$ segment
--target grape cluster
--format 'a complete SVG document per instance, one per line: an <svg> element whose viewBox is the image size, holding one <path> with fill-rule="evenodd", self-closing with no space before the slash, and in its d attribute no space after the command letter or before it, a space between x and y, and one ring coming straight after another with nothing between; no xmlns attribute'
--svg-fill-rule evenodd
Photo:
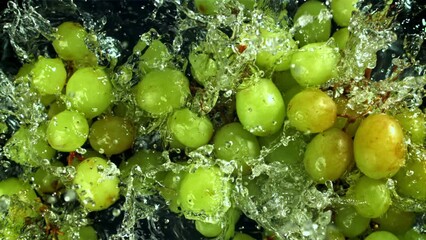
<svg viewBox="0 0 426 240"><path fill-rule="evenodd" d="M231 37L222 32L212 36L227 43L218 50L206 41L197 39L187 55L180 55L154 30L141 35L128 62L120 66L103 66L93 48L97 41L95 33L89 32L78 22L65 22L56 27L52 43L56 57L40 56L31 63L23 65L14 79L15 84L28 83L30 92L36 95L43 106L46 122L22 125L8 140L3 149L5 157L31 171L30 180L11 178L0 181L0 200L7 204L5 225L0 230L0 238L15 239L32 223L45 226L47 235L59 239L98 239L97 233L88 221L80 224L76 233L58 220L50 222L48 213L56 209L54 196L62 196L66 200L74 194L78 200L75 207L85 219L89 214L113 208L120 198L130 198L133 193L139 196L161 196L170 211L192 221L196 230L206 238L237 239L254 239L246 233L237 231L236 226L241 216L251 216L236 200L235 191L243 192L246 199L261 199L263 183L270 177L264 169L278 167L289 170L301 168L307 182L319 189L331 188L333 199L324 211L330 211L330 220L320 237L324 239L421 239L426 238L415 226L415 218L425 211L426 191L426 152L424 148L426 133L425 113L419 107L421 103L410 105L401 100L391 108L384 108L388 96L378 87L377 95L362 108L353 104L350 89L369 89L379 85L370 81L368 74L359 79L342 79L341 68L350 53L347 49L355 42L350 18L360 13L358 0L332 0L329 6L317 0L310 0L300 5L293 18L284 10L277 15L267 13L267 1L244 0L194 0L194 14L205 19L213 19L224 12L239 13L246 17L244 23ZM263 226L265 239L285 238L287 234ZM286 175L281 177L286 181L299 181ZM259 17L250 21L250 15Z"/></svg>

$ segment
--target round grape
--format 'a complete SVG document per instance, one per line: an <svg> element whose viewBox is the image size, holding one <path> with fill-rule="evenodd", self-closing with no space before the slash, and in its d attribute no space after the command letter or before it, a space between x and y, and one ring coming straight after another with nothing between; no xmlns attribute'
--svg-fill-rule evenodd
<svg viewBox="0 0 426 240"><path fill-rule="evenodd" d="M39 57L37 61L31 70L32 82L33 87L42 95L55 94L55 95L60 94L64 86L66 81L67 75L64 64L61 59L57 58L51 59L49 58Z"/></svg>

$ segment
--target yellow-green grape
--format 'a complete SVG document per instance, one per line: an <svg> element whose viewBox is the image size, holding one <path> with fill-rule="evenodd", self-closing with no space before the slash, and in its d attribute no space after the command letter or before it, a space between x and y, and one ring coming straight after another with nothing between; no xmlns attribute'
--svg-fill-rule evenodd
<svg viewBox="0 0 426 240"><path fill-rule="evenodd" d="M191 171L183 176L178 192L178 200L181 206L182 212L187 219L198 220L214 223L227 212L231 205L230 199L231 187L230 183L219 168L215 166L209 167L201 167Z"/></svg>
<svg viewBox="0 0 426 240"><path fill-rule="evenodd" d="M120 163L119 167L121 174L121 178L124 179L128 178L131 174L132 170L137 166L139 166L142 173L146 178L142 178L137 174L134 180L134 186L139 189L142 186L147 186L151 185L156 181L162 182L165 177L167 173L160 171L156 171L154 175L144 175L151 172L159 169L157 168L166 162L166 161L160 152L153 150L141 150L137 152L127 160Z"/></svg>
<svg viewBox="0 0 426 240"><path fill-rule="evenodd" d="M324 131L334 125L337 114L337 107L334 101L325 93L318 89L305 89L294 96L289 102L287 114L290 124L298 130L307 133L316 133Z"/></svg>
<svg viewBox="0 0 426 240"><path fill-rule="evenodd" d="M63 187L63 183L61 182L60 178L51 173L49 170L41 167L37 169L38 170L34 173L33 178L34 178L35 190L40 193L52 193L58 191L59 189ZM59 161L55 161L51 163L52 168L53 167L61 167L64 165Z"/></svg>
<svg viewBox="0 0 426 240"><path fill-rule="evenodd" d="M194 4L198 12L199 12L205 15L212 15L220 13L218 12L221 6L223 6L229 0L194 0Z"/></svg>
<svg viewBox="0 0 426 240"><path fill-rule="evenodd" d="M326 82L337 75L337 65L340 60L340 55L337 48L333 48L326 43L322 42L320 43L314 43L306 45L301 48L293 54L290 67L291 73L294 78L300 85L305 87L310 86L318 86Z"/></svg>
<svg viewBox="0 0 426 240"><path fill-rule="evenodd" d="M34 66L34 63L27 63L23 64L19 69L18 72L15 76L15 79L23 77L27 77L31 74L33 66Z"/></svg>
<svg viewBox="0 0 426 240"><path fill-rule="evenodd" d="M51 59L49 58L39 57L37 61L34 65L31 71L32 81L32 85L41 95L56 94L60 94L65 84L67 76L66 70L64 65L61 59L57 58Z"/></svg>
<svg viewBox="0 0 426 240"><path fill-rule="evenodd" d="M66 110L66 106L64 102L60 100L57 100L49 105L49 109L47 115L48 113L48 118L51 119L56 115L65 110Z"/></svg>
<svg viewBox="0 0 426 240"><path fill-rule="evenodd" d="M73 22L65 22L58 26L55 39L52 43L55 50L61 59L75 61L82 60L86 58L90 58L93 54L87 47L85 40L88 34L83 27L79 23Z"/></svg>
<svg viewBox="0 0 426 240"><path fill-rule="evenodd" d="M196 230L202 234L203 236L211 238L212 237L217 237L223 233L224 236L222 238L226 240L230 239L234 234L235 230L235 226L241 214L241 211L235 208L230 208L226 214L224 218L224 220L213 223L203 221L199 220L196 220L195 223Z"/></svg>
<svg viewBox="0 0 426 240"><path fill-rule="evenodd" d="M396 181L396 188L398 193L404 196L413 198L418 200L425 201L426 199L426 160L425 156L426 152L424 151L419 154L414 154L409 160L404 167L400 169L394 177Z"/></svg>
<svg viewBox="0 0 426 240"><path fill-rule="evenodd" d="M56 95L42 95L40 98L40 102L45 106L48 106L49 105L56 100Z"/></svg>
<svg viewBox="0 0 426 240"><path fill-rule="evenodd" d="M223 231L223 227L221 222L212 223L200 221L201 220L196 220L195 222L195 226L196 230L204 236L210 238L219 236L222 232Z"/></svg>
<svg viewBox="0 0 426 240"><path fill-rule="evenodd" d="M418 108L414 108L416 109L406 109L404 110L400 113L395 116L396 120L397 119L404 131L408 132L411 137L412 138L410 138L413 143L419 144L423 144L425 140L426 136L426 123L425 125L426 119L425 114Z"/></svg>
<svg viewBox="0 0 426 240"><path fill-rule="evenodd" d="M395 235L389 232L385 231L378 231L370 234L364 239L367 240L400 240Z"/></svg>
<svg viewBox="0 0 426 240"><path fill-rule="evenodd" d="M78 229L78 234L76 237L76 232L72 231L69 231L71 230L67 228L63 229L64 228L59 229L65 234L58 234L58 240L97 240L98 238L96 230L91 226L83 226Z"/></svg>
<svg viewBox="0 0 426 240"><path fill-rule="evenodd" d="M368 227L370 222L370 218L366 218L359 214L355 208L349 205L346 205L336 210L335 220L334 221L337 228L347 237L355 237L365 232Z"/></svg>
<svg viewBox="0 0 426 240"><path fill-rule="evenodd" d="M136 133L134 128L131 122L125 118L113 116L108 116L108 117L98 120L93 123L90 128L89 139L90 144L94 150L98 151L102 154L109 155L118 154L123 152L131 147L135 138Z"/></svg>
<svg viewBox="0 0 426 240"><path fill-rule="evenodd" d="M5 145L3 149L6 157L15 162L20 164L34 167L42 165L42 160L45 159L50 160L55 156L56 152L53 148L49 146L46 137L46 125L42 125L34 131L24 126L23 126L16 132L12 136Z"/></svg>
<svg viewBox="0 0 426 240"><path fill-rule="evenodd" d="M253 10L256 3L256 0L239 0L237 1L243 5L245 9L249 10Z"/></svg>
<svg viewBox="0 0 426 240"><path fill-rule="evenodd" d="M362 121L356 132L354 140L354 154L357 167L366 175L371 178L378 179L390 177L397 173L401 166L403 166L405 162L406 152L406 147L404 143L404 135L402 129L397 120L386 114L373 114L370 115Z"/></svg>
<svg viewBox="0 0 426 240"><path fill-rule="evenodd" d="M336 226L332 225L328 225L326 231L326 233L325 240L345 240L345 236Z"/></svg>
<svg viewBox="0 0 426 240"><path fill-rule="evenodd" d="M194 78L200 85L205 86L208 81L216 76L218 72L217 64L215 60L211 58L208 54L200 53L195 53L191 52L189 55L188 59L191 65L191 72Z"/></svg>
<svg viewBox="0 0 426 240"><path fill-rule="evenodd" d="M265 79L261 78L254 84L240 90L236 93L236 110L239 120L246 130L257 136L267 136L275 133L282 127L285 116L285 105L281 93L275 85L270 79Z"/></svg>
<svg viewBox="0 0 426 240"><path fill-rule="evenodd" d="M233 122L225 125L218 129L213 137L214 151L216 158L230 161L233 160L237 161L238 166L244 174L248 174L250 172L250 168L246 163L247 159L253 158L257 158L260 153L260 149L258 141L255 136L243 128L241 124L237 122Z"/></svg>
<svg viewBox="0 0 426 240"><path fill-rule="evenodd" d="M299 41L299 45L302 46L308 44L308 43L323 42L327 41L330 36L331 32L331 16L330 12L324 4L319 1L315 0L311 0L304 3L298 8L294 17L294 22L298 28L294 35L295 39Z"/></svg>
<svg viewBox="0 0 426 240"><path fill-rule="evenodd" d="M268 163L276 162L280 162L286 164L299 164L303 160L304 144L304 140L300 137L295 137L290 141L289 141L287 145L280 144L277 148L269 152L267 156L265 156L265 161ZM268 150L275 145L273 144L278 144L282 135L282 129L280 131L272 135L264 137L259 137L258 140L259 144L263 147L264 145ZM290 132L293 133L295 132Z"/></svg>
<svg viewBox="0 0 426 240"><path fill-rule="evenodd" d="M352 193L352 197L355 201L354 206L358 213L362 216L369 218L375 218L379 217L385 213L388 209L391 204L391 200L390 191L387 185L385 180L379 179L373 179L366 176L362 176L362 177L358 179L354 186L351 186Z"/></svg>
<svg viewBox="0 0 426 240"><path fill-rule="evenodd" d="M356 6L359 0L332 0L331 3L330 7L332 11L334 21L340 26L345 27L349 26L351 16L353 12L357 10Z"/></svg>
<svg viewBox="0 0 426 240"><path fill-rule="evenodd" d="M407 212L399 209L395 207L391 206L386 213L381 216L378 218L373 219L373 221L379 225L379 229L382 230L391 232L395 234L401 234L406 232L410 230L413 226L415 222L416 215L412 212Z"/></svg>
<svg viewBox="0 0 426 240"><path fill-rule="evenodd" d="M410 230L406 232L403 234L398 235L399 240L426 240L426 234L422 234L420 233L415 229L410 229Z"/></svg>
<svg viewBox="0 0 426 240"><path fill-rule="evenodd" d="M89 119L96 117L105 111L111 103L113 98L112 90L112 86L108 77L104 70L98 67L90 67L86 68L82 68L76 71L70 78L66 87L66 95L68 100L71 104L72 108L84 114Z"/></svg>
<svg viewBox="0 0 426 240"><path fill-rule="evenodd" d="M285 104L286 109L288 109L288 105L293 97L297 94L303 90L304 90L304 88L298 85L297 85L282 93Z"/></svg>
<svg viewBox="0 0 426 240"><path fill-rule="evenodd" d="M66 110L52 117L49 123L46 131L47 139L51 147L59 151L65 152L69 152L74 151L85 143L87 139L89 131L89 126L87 121L85 117L80 113Z"/></svg>
<svg viewBox="0 0 426 240"><path fill-rule="evenodd" d="M234 235L233 240L255 240L255 238L251 237L251 236L244 233L238 232Z"/></svg>
<svg viewBox="0 0 426 240"><path fill-rule="evenodd" d="M281 92L283 93L295 87L299 86L299 85L295 79L294 79L289 70L285 71L275 71L272 76L272 79L274 83ZM287 103L285 100L285 99L283 100Z"/></svg>
<svg viewBox="0 0 426 240"><path fill-rule="evenodd" d="M260 29L261 44L258 50L256 58L256 65L263 69L268 70L282 71L290 69L290 63L292 54L297 48L297 43L293 40L292 36L289 31L280 28L274 29L264 29Z"/></svg>
<svg viewBox="0 0 426 240"><path fill-rule="evenodd" d="M346 44L349 38L349 31L347 27L337 30L332 36L332 39L333 37L335 41L340 50L344 50L346 48Z"/></svg>
<svg viewBox="0 0 426 240"><path fill-rule="evenodd" d="M181 108L185 103L190 94L189 81L182 72L171 69L165 69L163 70L154 70L147 74L138 84L135 88L135 96L137 105L142 109L156 116L169 113L176 109Z"/></svg>
<svg viewBox="0 0 426 240"><path fill-rule="evenodd" d="M160 195L164 198L171 212L178 213L180 213L180 205L178 197L179 195L179 189L181 181L186 174L188 174L184 171L181 171L177 173L173 172L174 171L169 171L162 180L161 182L161 186L159 190Z"/></svg>
<svg viewBox="0 0 426 240"><path fill-rule="evenodd" d="M72 183L76 186L75 190L82 205L89 211L97 211L106 209L112 205L119 197L119 171L113 163L101 158L94 157L83 160L77 167L75 176Z"/></svg>
<svg viewBox="0 0 426 240"><path fill-rule="evenodd" d="M167 46L163 44L160 40L153 40L150 44L146 51L144 53L140 58L139 64L138 66L140 71L144 74L146 74L155 69L161 69L165 68L172 57L169 52Z"/></svg>
<svg viewBox="0 0 426 240"><path fill-rule="evenodd" d="M183 108L176 111L169 117L167 125L172 137L182 144L187 147L193 148L197 148L204 145L208 143L211 138L213 134L214 129L212 124L210 120L207 116L200 116L187 108Z"/></svg>
<svg viewBox="0 0 426 240"><path fill-rule="evenodd" d="M316 181L322 183L326 181L333 181L338 179L346 172L353 162L353 148L352 139L344 132L334 127L315 136L307 146L304 157L304 166L309 175Z"/></svg>

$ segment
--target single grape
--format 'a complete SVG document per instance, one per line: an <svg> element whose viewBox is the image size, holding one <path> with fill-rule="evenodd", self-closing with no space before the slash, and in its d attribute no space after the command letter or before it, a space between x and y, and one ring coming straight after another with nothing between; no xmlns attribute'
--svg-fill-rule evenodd
<svg viewBox="0 0 426 240"><path fill-rule="evenodd" d="M211 15L218 14L219 12L220 6L222 6L229 0L194 0L194 4L198 12L199 12L205 15Z"/></svg>
<svg viewBox="0 0 426 240"><path fill-rule="evenodd" d="M351 16L353 12L357 10L356 6L359 0L332 0L331 3L330 7L332 11L334 21L340 26L345 27L349 26Z"/></svg>
<svg viewBox="0 0 426 240"><path fill-rule="evenodd" d="M219 236L223 230L223 228L222 223L218 222L214 223L205 222L198 220L195 221L195 226L196 230L204 236L210 238Z"/></svg>
<svg viewBox="0 0 426 240"><path fill-rule="evenodd" d="M337 66L340 60L340 55L338 51L338 48L334 48L328 45L324 41L319 43L314 43L305 45L293 54L290 67L291 73L294 78L300 85L304 87L313 86L318 86L326 82L332 78L336 76L337 72L336 73Z"/></svg>
<svg viewBox="0 0 426 240"><path fill-rule="evenodd" d="M378 231L370 234L364 239L367 240L400 240L395 235L389 232L385 231Z"/></svg>
<svg viewBox="0 0 426 240"><path fill-rule="evenodd" d="M245 9L249 10L253 10L255 5L257 1L258 0L239 0L237 1L243 5Z"/></svg>
<svg viewBox="0 0 426 240"><path fill-rule="evenodd" d="M346 44L349 38L349 31L347 27L337 30L332 36L332 39L333 37L335 41L340 50L342 50L342 51L346 48Z"/></svg>
<svg viewBox="0 0 426 240"><path fill-rule="evenodd" d="M66 93L67 99L71 104L72 108L84 114L89 119L96 117L105 111L111 103L113 98L112 90L112 86L108 77L104 70L98 67L90 67L86 68L82 68L76 71L70 78L66 87Z"/></svg>
<svg viewBox="0 0 426 240"><path fill-rule="evenodd" d="M410 138L413 143L419 144L423 144L425 140L426 136L426 123L425 125L426 119L425 114L418 108L414 108L416 109L405 109L400 113L395 116L399 123L403 129L405 131L412 137Z"/></svg>
<svg viewBox="0 0 426 240"><path fill-rule="evenodd" d="M47 139L51 147L59 151L66 152L76 151L75 150L83 145L87 139L89 131L89 126L87 121L84 116L77 112L65 110L52 118L49 123L46 131Z"/></svg>
<svg viewBox="0 0 426 240"><path fill-rule="evenodd" d="M40 193L52 193L57 191L61 188L63 187L63 183L61 182L60 178L56 176L46 168L41 167L36 170L33 176L34 180L34 184L36 185L35 190ZM63 164L59 161L53 161L50 166L53 167L63 167Z"/></svg>
<svg viewBox="0 0 426 240"><path fill-rule="evenodd" d="M191 52L189 55L188 59L191 65L191 72L193 76L198 83L203 86L205 86L207 82L211 81L217 75L218 71L218 67L216 61L209 56L208 54L202 53L197 53Z"/></svg>
<svg viewBox="0 0 426 240"><path fill-rule="evenodd" d="M283 125L285 114L285 105L281 93L272 81L272 80L262 78L252 85L238 91L236 95L236 109L239 120L246 130L257 136L267 136L276 133Z"/></svg>
<svg viewBox="0 0 426 240"><path fill-rule="evenodd" d="M48 113L48 118L51 119L56 115L65 110L66 110L66 106L64 102L60 100L57 100L49 105L49 109L47 115Z"/></svg>
<svg viewBox="0 0 426 240"><path fill-rule="evenodd" d="M334 181L341 177L349 168L353 163L353 152L352 139L347 134L340 130L335 128L331 128L315 136L307 146L304 157L304 166L309 175L316 181L322 183L326 181Z"/></svg>
<svg viewBox="0 0 426 240"><path fill-rule="evenodd" d="M140 58L139 65L138 64L139 70L143 73L141 74L146 74L155 69L163 69L165 68L172 57L169 52L167 46L163 44L160 40L153 40L149 45L147 49Z"/></svg>
<svg viewBox="0 0 426 240"><path fill-rule="evenodd" d="M119 171L113 163L101 158L94 157L83 160L77 167L75 176L72 183L76 186L75 190L82 205L89 211L98 211L106 209L112 205L119 197Z"/></svg>
<svg viewBox="0 0 426 240"><path fill-rule="evenodd" d="M391 206L385 214L384 214L378 218L373 219L373 221L379 225L379 229L384 231L388 231L395 234L401 234L406 232L412 228L415 222L416 215L412 212L407 212L399 209L395 207Z"/></svg>
<svg viewBox="0 0 426 240"><path fill-rule="evenodd" d="M78 232L71 231L75 229L61 228L60 230L65 234L58 234L58 240L97 240L98 238L96 230L91 226L89 225L87 226L79 227Z"/></svg>
<svg viewBox="0 0 426 240"><path fill-rule="evenodd" d="M31 73L34 66L34 63L26 63L22 65L19 69L17 74L15 75L15 79L22 78L22 77L26 77L30 76Z"/></svg>
<svg viewBox="0 0 426 240"><path fill-rule="evenodd" d="M90 128L89 139L90 144L93 149L103 154L109 155L118 154L123 152L131 147L135 138L136 134L135 130L131 122L125 118L113 116L111 116L98 120L93 123Z"/></svg>
<svg viewBox="0 0 426 240"><path fill-rule="evenodd" d="M299 86L299 85L295 79L294 79L289 70L285 71L275 71L272 76L272 79L274 83L277 87L282 93L287 91L295 87ZM284 100L286 103L285 99Z"/></svg>
<svg viewBox="0 0 426 240"><path fill-rule="evenodd" d="M93 57L94 55L88 48L85 41L88 35L84 28L79 23L75 22L64 22L58 26L56 34L55 39L52 44L59 57L65 60L77 61L82 60Z"/></svg>
<svg viewBox="0 0 426 240"><path fill-rule="evenodd" d="M399 240L426 240L426 234L422 234L418 232L419 231L413 228L403 234L398 235Z"/></svg>
<svg viewBox="0 0 426 240"><path fill-rule="evenodd" d="M165 199L167 204L169 207L170 211L176 213L180 213L179 189L180 187L181 181L183 178L187 173L188 172L182 171L177 172L169 171L164 177L161 182L161 186L159 190L160 195Z"/></svg>
<svg viewBox="0 0 426 240"><path fill-rule="evenodd" d="M355 201L354 207L361 216L368 218L375 218L379 217L385 213L388 209L391 204L391 200L390 191L387 185L385 180L379 179L380 180L370 178L366 176L362 176L355 184L356 185L351 186L352 195L350 195Z"/></svg>
<svg viewBox="0 0 426 240"><path fill-rule="evenodd" d="M356 132L354 140L354 154L357 167L366 175L371 178L377 179L389 177L393 176L405 163L406 149L404 142L404 137L402 129L397 120L386 114L374 114L370 115L362 121Z"/></svg>
<svg viewBox="0 0 426 240"><path fill-rule="evenodd" d="M356 209L350 205L346 205L341 207L336 210L335 220L334 221L336 226L345 236L350 238L355 237L361 234L366 231L369 226L370 218L364 217L358 213Z"/></svg>
<svg viewBox="0 0 426 240"><path fill-rule="evenodd" d="M23 126L16 132L12 136L7 142L4 147L3 150L6 157L15 162L23 165L35 167L42 165L42 160L50 160L55 156L56 152L53 148L49 146L46 137L46 125L44 124L34 130L27 127Z"/></svg>
<svg viewBox="0 0 426 240"><path fill-rule="evenodd" d="M337 109L335 102L325 93L320 90L316 89L305 89L300 92L293 97L290 101L288 105L288 109L287 113L290 124L298 130L303 132L310 133L316 133L321 132L331 127L334 123L336 119Z"/></svg>
<svg viewBox="0 0 426 240"><path fill-rule="evenodd" d="M200 116L187 108L183 108L175 111L168 119L167 125L172 137L182 144L187 147L193 148L197 148L202 146L208 143L211 138L213 134L214 129L212 124L210 120L207 116Z"/></svg>
<svg viewBox="0 0 426 240"><path fill-rule="evenodd" d="M256 239L247 234L239 232L238 232L234 235L233 240L254 240Z"/></svg>
<svg viewBox="0 0 426 240"><path fill-rule="evenodd" d="M217 166L212 166L210 167L202 167L192 170L183 177L180 184L178 196L181 208L184 215L187 219L207 221L212 223L217 222L219 218L225 214L231 206L230 198L231 188L230 182L225 177L222 171Z"/></svg>
<svg viewBox="0 0 426 240"><path fill-rule="evenodd" d="M294 35L295 39L299 41L299 45L302 46L308 44L308 43L323 42L327 41L330 36L331 32L331 16L330 12L324 4L319 1L315 0L309 0L301 5L297 10L294 19L294 24L298 27Z"/></svg>
<svg viewBox="0 0 426 240"><path fill-rule="evenodd" d="M51 59L49 58L39 57L31 70L32 81L32 85L41 95L56 94L54 95L60 94L65 84L66 79L67 75L64 64L61 59L57 58Z"/></svg>
<svg viewBox="0 0 426 240"><path fill-rule="evenodd" d="M325 240L345 240L345 236L338 228L333 225L328 225L326 231L326 233Z"/></svg>
<svg viewBox="0 0 426 240"><path fill-rule="evenodd" d="M257 158L260 153L260 149L258 141L255 136L243 128L241 124L237 122L233 122L235 123L230 123L223 126L217 130L213 138L214 151L216 158L230 161L233 160L237 161L238 167L244 174L248 174L250 172L250 168L246 163L247 159L253 158Z"/></svg>
<svg viewBox="0 0 426 240"><path fill-rule="evenodd" d="M241 214L241 211L235 208L230 208L222 220L214 223L207 222L199 220L196 220L195 223L196 230L206 237L219 237L226 240L231 239L235 232L235 226L239 219Z"/></svg>
<svg viewBox="0 0 426 240"><path fill-rule="evenodd" d="M166 69L162 70L154 70L147 74L138 84L135 88L135 96L137 105L142 109L156 116L172 112L175 109L181 108L185 103L190 94L189 82L185 75L179 71L171 69Z"/></svg>
<svg viewBox="0 0 426 240"><path fill-rule="evenodd" d="M396 188L398 193L404 196L413 198L418 200L425 201L426 199L426 188L424 187L426 183L426 153L423 149L423 151L417 154L412 154L405 166L400 169L394 177L396 181Z"/></svg>

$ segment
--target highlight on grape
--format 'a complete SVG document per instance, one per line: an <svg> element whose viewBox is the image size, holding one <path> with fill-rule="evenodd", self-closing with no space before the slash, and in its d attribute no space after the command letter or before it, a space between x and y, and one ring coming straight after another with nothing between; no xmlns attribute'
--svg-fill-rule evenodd
<svg viewBox="0 0 426 240"><path fill-rule="evenodd" d="M0 65L0 239L220 239L249 240L253 239L398 240L426 239L426 128L425 91L426 81L424 55L425 19L410 34L398 17L407 9L403 1L385 1L379 6L372 1L346 0L318 1L215 0L155 1L141 4L137 10L128 7L129 14L150 11L148 15L136 14L129 22L144 19L145 25L135 40L127 36L109 36L107 26L114 23L108 16L100 20L72 1L57 1L58 6L36 6L37 1L10 1L0 18L1 37L6 39L19 66ZM397 46L402 53L383 55ZM55 11L68 11L67 15L58 18ZM52 8L51 16L42 11Z"/></svg>

